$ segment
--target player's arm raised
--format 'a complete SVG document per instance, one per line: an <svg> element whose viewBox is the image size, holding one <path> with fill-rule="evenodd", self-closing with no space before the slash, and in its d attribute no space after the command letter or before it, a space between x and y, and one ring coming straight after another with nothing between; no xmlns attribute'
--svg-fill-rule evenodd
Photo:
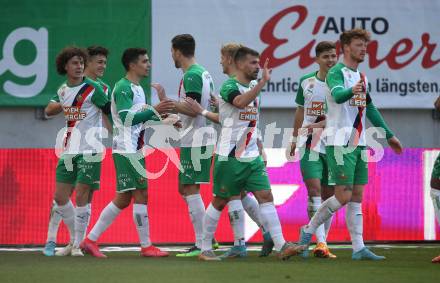
<svg viewBox="0 0 440 283"><path fill-rule="evenodd" d="M156 89L158 97L160 101L171 101L173 104L173 111L175 111L191 117L195 117L198 115L188 104L181 102L173 100L167 97L164 87L157 83L152 83L151 86L155 89ZM187 97L190 97L200 101L201 99L201 95L197 93L187 93Z"/></svg>
<svg viewBox="0 0 440 283"><path fill-rule="evenodd" d="M267 58L264 65L262 77L255 86L250 90L244 93L240 94L239 92L235 93L235 97L233 98L232 103L235 107L242 109L243 109L256 99L262 89L269 80L271 75L272 69L269 69L268 66L269 61Z"/></svg>

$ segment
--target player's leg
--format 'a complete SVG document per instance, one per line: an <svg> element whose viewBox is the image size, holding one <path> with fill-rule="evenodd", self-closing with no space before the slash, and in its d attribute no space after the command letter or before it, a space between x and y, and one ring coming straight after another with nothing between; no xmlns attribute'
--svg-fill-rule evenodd
<svg viewBox="0 0 440 283"><path fill-rule="evenodd" d="M230 197L228 204L228 213L231 226L233 231L234 239L234 246L221 256L223 258L232 258L247 257L247 252L245 242L245 215L244 210L241 199L241 193L237 194Z"/></svg>
<svg viewBox="0 0 440 283"><path fill-rule="evenodd" d="M200 260L209 261L215 261L220 260L213 251L212 243L214 236L222 211L228 202L228 195L221 196L215 195L212 201L207 208L203 221L203 236L201 252L198 257ZM216 188L214 183L214 195L216 192ZM220 193L220 190L217 191Z"/></svg>
<svg viewBox="0 0 440 283"><path fill-rule="evenodd" d="M324 182L324 178L321 184L321 197L323 202L334 195L334 186L328 186L327 184L327 180L325 184ZM324 222L324 226L326 243L327 243L328 235L332 223L333 217L332 215L329 219ZM326 246L321 248L328 251L327 256L332 259L337 258L337 256L333 254L330 250L326 244Z"/></svg>
<svg viewBox="0 0 440 283"><path fill-rule="evenodd" d="M434 210L438 224L440 225L440 153L435 162L431 177L431 183L430 181L431 189L430 193L433 203ZM440 255L432 259L433 264L434 263L440 263Z"/></svg>
<svg viewBox="0 0 440 283"><path fill-rule="evenodd" d="M366 247L365 247L363 239L363 229L362 200L364 187L368 182L368 174L367 152L366 148L362 146L358 146L354 153L357 157L355 169L354 187L352 197L346 208L346 224L351 236L353 249L352 260L382 260L386 257L376 255Z"/></svg>
<svg viewBox="0 0 440 283"><path fill-rule="evenodd" d="M281 226L277 212L275 207L265 164L261 157L259 157L249 163L250 173L246 181L245 187L254 194L259 204L262 225L268 230L274 243L274 248L278 253L278 257L284 260L303 251L304 247L297 246L289 242L286 242L283 235Z"/></svg>
<svg viewBox="0 0 440 283"><path fill-rule="evenodd" d="M203 219L205 215L205 207L200 192L200 183L209 183L210 176L211 158L204 159L200 157L208 150L207 147L191 148L182 148L181 150L180 160L184 171L179 173L179 192L187 204L188 208L188 212L192 223L195 235L195 247L182 254L178 254L178 256L197 256L200 252L201 245L203 234Z"/></svg>
<svg viewBox="0 0 440 283"><path fill-rule="evenodd" d="M335 194L322 203L318 210L312 218L309 223L301 228L299 244L302 245L309 245L313 234L319 226L323 224L334 215L335 212L350 201L352 195L355 169L357 160L357 156L345 148L341 147L328 146L326 149L327 158L329 173L329 179L328 183L335 186Z"/></svg>
<svg viewBox="0 0 440 283"><path fill-rule="evenodd" d="M147 202L148 204L148 197L146 185L141 188L137 189L132 192L134 201L133 208L133 219L136 226L141 247L141 251L140 255L146 257L165 257L169 255L167 252L162 251L158 248L152 245L150 238L149 224L148 211Z"/></svg>
<svg viewBox="0 0 440 283"><path fill-rule="evenodd" d="M253 221L257 224L261 231L263 236L263 243L262 248L259 255L260 257L264 257L268 256L272 252L274 245L270 233L266 230L262 224L258 201L256 199L254 196L246 191L241 192L241 200L243 207L245 211Z"/></svg>

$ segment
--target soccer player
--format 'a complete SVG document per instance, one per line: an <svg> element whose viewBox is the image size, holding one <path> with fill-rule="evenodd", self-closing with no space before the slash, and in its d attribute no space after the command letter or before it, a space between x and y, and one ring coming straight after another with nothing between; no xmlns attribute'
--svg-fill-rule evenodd
<svg viewBox="0 0 440 283"><path fill-rule="evenodd" d="M212 154L215 141L215 131L211 122L198 115L184 103L186 97L190 97L206 108L209 106L210 97L214 92L214 86L212 78L208 71L202 66L197 64L195 56L195 41L192 35L188 34L178 34L171 41L172 46L171 48L172 56L176 68L180 68L183 72L183 77L180 84L179 91L179 101L175 102L175 108L181 115L182 126L180 144L180 161L183 171L179 171L179 193L188 205L188 210L195 234L195 245L185 252L177 255L179 257L187 256L192 257L200 254L203 231L203 220L205 213L205 207L200 192L200 184L206 184L210 182L210 171L212 160Z"/></svg>
<svg viewBox="0 0 440 283"><path fill-rule="evenodd" d="M108 85L101 80L104 74L107 64L108 51L105 47L99 46L89 46L87 50L88 57L85 66L84 75L103 89L103 90L107 95L110 93ZM56 203L54 200L51 210L48 228L48 235L45 247L42 253L47 256L51 256L55 255L62 256L70 255L72 246L68 245L55 253L56 241L59 225L61 221L61 216L56 211ZM45 109L46 115L51 116L61 113L63 109L58 94L56 94ZM89 222L91 215L91 204L94 191L99 189L98 183L92 185L92 190L90 190L88 198L88 204ZM103 122L106 124L106 128L111 131L111 127L107 115L103 115ZM83 238L85 237L85 229Z"/></svg>
<svg viewBox="0 0 440 283"><path fill-rule="evenodd" d="M275 208L265 165L260 155L257 144L257 126L259 115L257 98L261 90L270 78L270 71L267 67L268 62L265 63L262 79L251 89L249 85L252 80L256 80L259 72L259 53L247 47L240 47L234 55L234 62L236 66L236 76L228 79L221 87L220 94L219 116L222 129L216 148L214 171L214 197L207 209L203 224L203 231L202 252L199 256L199 260L220 260L212 250L211 242L216 229L221 212L232 196L239 200L243 188L253 193L259 203L259 210L262 224L269 231L280 258L285 259L303 250L304 246L296 246L285 241L277 213ZM241 201L237 201L233 204L235 207L234 222L237 227L243 227L244 215ZM244 230L240 231L234 231L234 238L239 239L244 239Z"/></svg>
<svg viewBox="0 0 440 283"><path fill-rule="evenodd" d="M326 79L327 84L330 90L326 98L327 109L325 130L326 134L326 151L329 173L329 185L335 185L335 194L323 203L307 225L301 228L299 244L306 245L310 243L312 236L320 226L328 220L337 210L346 205L346 224L350 233L353 247L352 260L382 260L386 257L376 255L365 246L363 239L362 211L361 204L364 187L368 182L368 170L365 131L365 116L369 119L375 127L380 127L385 130L387 141L391 148L399 155L402 151L402 145L387 126L379 112L373 103L368 90L368 81L365 75L358 70L359 64L364 61L367 44L370 39L370 34L364 29L354 29L341 33L340 40L343 52L343 61L337 64L329 70Z"/></svg>
<svg viewBox="0 0 440 283"><path fill-rule="evenodd" d="M260 228L262 232L264 241L260 256L267 256L272 252L273 246L273 242L268 231L265 231L260 218L258 201L244 190L241 192L241 198L242 206L246 212L250 217ZM230 78L235 76L236 70L234 62L234 55L237 50L244 46L236 43L229 43L222 46L221 51L221 59L220 64L222 65L223 73L227 75ZM244 239L234 238L234 246L220 257L227 258L243 257L247 255ZM244 230L244 227L238 227L237 225L244 225L244 222L240 221L236 221L235 215L240 215L240 211L238 213L233 209L238 206L234 204L241 199L231 199L228 208L229 218L234 232L234 236ZM193 110L199 114L204 116L214 122L219 124L219 114L207 110L203 108L194 100L188 98L187 100ZM265 161L263 145L260 136L258 136L257 143L260 154ZM259 97L259 107L261 107L261 94ZM253 81L249 84L255 85L257 81ZM235 231L239 231L236 234Z"/></svg>
<svg viewBox="0 0 440 283"><path fill-rule="evenodd" d="M88 200L91 189L99 186L102 155L104 148L101 143L102 113L108 115L110 111L110 103L107 96L102 89L89 79L84 77L84 65L87 59L87 52L77 47L67 47L61 51L56 58L57 72L61 75L66 75L67 79L57 92L59 105L53 105L51 110L58 111L61 106L67 123L63 144L63 152L59 160L56 170L56 190L54 199L56 203L54 214L60 215L69 230L70 240L68 247L61 250L74 256L83 256L79 246L86 229L89 219L89 213ZM52 245L46 245L44 255L53 255L53 250L48 248L55 248L54 241ZM70 199L73 187L76 191L76 208L74 208Z"/></svg>
<svg viewBox="0 0 440 283"><path fill-rule="evenodd" d="M304 135L298 135L299 130L325 119L324 107L326 95L329 91L325 81L328 70L336 64L337 60L336 48L335 43L327 41L323 41L318 43L315 49L316 62L319 66L319 70L305 75L300 79L298 92L296 97L297 109L294 120L294 128L290 152L290 156L294 156L296 148L299 148L300 154L300 165L302 176L308 192L308 206L307 210L310 219L316 212L321 204L321 198L324 200L333 195L333 188L328 185L328 169L324 143L321 139L321 132L316 131L312 134ZM315 233L317 241L317 244L313 252L315 256L323 258L335 258L336 256L331 253L326 244L326 238L333 218L329 218L326 222L318 227ZM303 255L307 255L306 251Z"/></svg>
<svg viewBox="0 0 440 283"><path fill-rule="evenodd" d="M146 103L146 99L143 89L140 85L140 81L147 76L151 65L145 48L127 48L122 55L122 63L127 72L125 77L117 82L112 94L111 107L112 119L114 123L113 144L113 158L115 166L117 182L117 193L114 199L103 209L97 222L81 244L81 248L95 257L102 258L107 257L100 251L96 242L100 236L116 218L122 210L129 206L133 198L133 219L137 229L141 247L141 256L150 257L161 257L168 256L167 252L162 251L151 244L149 233L149 227L147 207L147 185L145 161L142 151L144 140L143 122L160 119L155 115L173 111L173 103L169 101L162 101L152 109Z"/></svg>
<svg viewBox="0 0 440 283"><path fill-rule="evenodd" d="M434 209L438 224L440 225L440 153L436 160L434 166L432 173L431 180L430 185L431 183L431 196L433 203ZM437 111L440 111L440 95L435 102L434 105ZM432 259L433 264L434 263L440 263L440 255Z"/></svg>

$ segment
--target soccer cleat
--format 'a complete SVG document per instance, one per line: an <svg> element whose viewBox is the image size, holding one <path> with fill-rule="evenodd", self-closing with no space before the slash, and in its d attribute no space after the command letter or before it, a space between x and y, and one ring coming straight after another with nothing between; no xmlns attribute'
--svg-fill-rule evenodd
<svg viewBox="0 0 440 283"><path fill-rule="evenodd" d="M213 238L212 243L213 250L217 250L220 246L218 242L217 243L216 239Z"/></svg>
<svg viewBox="0 0 440 283"><path fill-rule="evenodd" d="M71 256L77 257L84 256L84 255L80 248L78 248L72 247L71 252Z"/></svg>
<svg viewBox="0 0 440 283"><path fill-rule="evenodd" d="M310 244L313 234L305 232L305 226L302 226L300 230L300 238L298 244L298 245L303 246L305 246L305 248L300 254L301 257L303 258L307 258L309 254L309 252L308 248Z"/></svg>
<svg viewBox="0 0 440 283"><path fill-rule="evenodd" d="M92 241L86 237L82 242L81 241L80 247L84 252L89 254L95 257L100 258L107 258L107 256L102 253L99 248L96 242L94 241Z"/></svg>
<svg viewBox="0 0 440 283"><path fill-rule="evenodd" d="M366 247L364 247L364 248L357 252L353 252L352 256L352 260L369 260L378 261L383 260L386 258L383 256L379 256L375 254Z"/></svg>
<svg viewBox="0 0 440 283"><path fill-rule="evenodd" d="M207 250L209 251L205 251L201 252L199 256L198 257L199 260L204 261L221 261L221 258L217 257L213 251L211 250Z"/></svg>
<svg viewBox="0 0 440 283"><path fill-rule="evenodd" d="M440 255L432 259L432 263L440 263Z"/></svg>
<svg viewBox="0 0 440 283"><path fill-rule="evenodd" d="M71 255L72 247L73 247L72 244L69 243L68 245L55 252L55 255L58 256L67 256Z"/></svg>
<svg viewBox="0 0 440 283"><path fill-rule="evenodd" d="M292 256L294 256L302 253L306 247L307 246L294 244L290 242L286 242L281 249L278 254L278 258L282 259L283 260L287 260Z"/></svg>
<svg viewBox="0 0 440 283"><path fill-rule="evenodd" d="M240 246L235 246L231 247L228 251L220 256L221 259L230 258L238 258L247 257L247 252L245 244Z"/></svg>
<svg viewBox="0 0 440 283"><path fill-rule="evenodd" d="M200 255L201 251L197 246L190 247L187 251L182 253L176 254L176 257L194 257Z"/></svg>
<svg viewBox="0 0 440 283"><path fill-rule="evenodd" d="M43 250L43 254L46 256L54 256L55 254L56 243L52 241L50 241L46 243L44 248Z"/></svg>
<svg viewBox="0 0 440 283"><path fill-rule="evenodd" d="M265 232L264 234L263 232L263 245L259 255L259 257L265 257L269 256L273 249L274 245L274 244L269 232Z"/></svg>
<svg viewBox="0 0 440 283"><path fill-rule="evenodd" d="M322 258L336 258L336 256L330 252L330 251L326 243L321 242L320 244L319 242L313 250L313 253L315 257Z"/></svg>
<svg viewBox="0 0 440 283"><path fill-rule="evenodd" d="M158 248L152 245L149 246L144 248L141 248L141 250L140 255L144 257L168 257L169 255L169 253L161 250Z"/></svg>

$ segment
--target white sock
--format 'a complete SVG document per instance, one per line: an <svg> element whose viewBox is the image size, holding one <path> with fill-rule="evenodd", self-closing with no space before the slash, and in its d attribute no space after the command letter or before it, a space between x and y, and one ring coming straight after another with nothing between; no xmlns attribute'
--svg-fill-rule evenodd
<svg viewBox="0 0 440 283"><path fill-rule="evenodd" d="M91 203L88 203L87 206L87 211L89 216L88 219L87 225L85 231L84 229L84 233L82 237L82 240L84 240L87 234L87 229L89 226L91 218L91 213L92 209L91 207Z"/></svg>
<svg viewBox="0 0 440 283"><path fill-rule="evenodd" d="M309 223L305 228L305 232L309 233L314 234L317 228L330 218L338 209L342 207L342 206L335 196L332 196L322 203L322 204L318 210L312 218Z"/></svg>
<svg viewBox="0 0 440 283"><path fill-rule="evenodd" d="M283 236L282 230L278 215L275 207L272 202L268 202L259 205L261 218L263 225L270 233L272 239L274 243L274 250L280 251L283 246L286 242Z"/></svg>
<svg viewBox="0 0 440 283"><path fill-rule="evenodd" d="M203 236L203 221L205 214L205 207L202 198L200 194L193 194L195 195L190 195L185 198L188 206L189 215L192 222L195 234L196 241L195 244L198 248L201 248Z"/></svg>
<svg viewBox="0 0 440 283"><path fill-rule="evenodd" d="M218 210L213 207L212 202L208 207L205 214L203 224L203 232L202 251L205 251L212 250L212 240L214 236L218 223L219 219L221 215L221 211Z"/></svg>
<svg viewBox="0 0 440 283"><path fill-rule="evenodd" d="M70 236L70 243L73 243L75 236L75 227L74 229L75 221L75 212L73 204L69 199L69 202L66 204L62 206L57 205L56 212L61 215L62 218L64 222L68 228Z"/></svg>
<svg viewBox="0 0 440 283"><path fill-rule="evenodd" d="M433 202L434 210L438 224L440 225L440 190L434 189L431 188L430 193L431 197Z"/></svg>
<svg viewBox="0 0 440 283"><path fill-rule="evenodd" d="M83 238L86 231L89 218L88 205L81 207L76 207L75 210L75 239L73 245L76 248L78 248Z"/></svg>
<svg viewBox="0 0 440 283"><path fill-rule="evenodd" d="M245 223L244 218L245 217L244 212L244 208L243 208L241 200L232 200L228 202L228 212L231 225L233 230L234 236L234 246L240 246L245 245L245 241L244 236L245 233L244 228Z"/></svg>
<svg viewBox="0 0 440 283"><path fill-rule="evenodd" d="M263 233L265 232L264 228L262 224L261 218L258 201L255 199L257 198L247 195L245 197L241 199L242 205L244 209L251 219L259 226Z"/></svg>
<svg viewBox="0 0 440 283"><path fill-rule="evenodd" d="M309 197L308 206L308 211L310 220L313 216L318 210L321 205L321 197ZM318 243L326 243L325 230L324 224L322 224L316 229L315 234Z"/></svg>
<svg viewBox="0 0 440 283"><path fill-rule="evenodd" d="M137 229L141 247L144 248L150 246L151 244L149 233L149 225L148 216L147 205L143 204L135 204L137 203L133 204L133 218Z"/></svg>
<svg viewBox="0 0 440 283"><path fill-rule="evenodd" d="M355 252L359 251L365 247L363 240L363 219L362 212L361 203L349 202L346 208L346 224L351 236L353 251Z"/></svg>
<svg viewBox="0 0 440 283"><path fill-rule="evenodd" d="M57 234L59 226L60 222L61 224L62 217L57 210L57 205L55 201L54 200L50 211L50 217L48 227L47 242L51 241L56 243L57 238Z"/></svg>
<svg viewBox="0 0 440 283"><path fill-rule="evenodd" d="M92 240L93 241L97 241L97 240L100 236L109 226L119 214L122 211L112 202L110 202L102 211L98 220L91 231L88 235L88 239Z"/></svg>
<svg viewBox="0 0 440 283"><path fill-rule="evenodd" d="M332 222L333 218L333 214L331 217L324 222L325 232L325 236L326 240L327 240L329 232Z"/></svg>

